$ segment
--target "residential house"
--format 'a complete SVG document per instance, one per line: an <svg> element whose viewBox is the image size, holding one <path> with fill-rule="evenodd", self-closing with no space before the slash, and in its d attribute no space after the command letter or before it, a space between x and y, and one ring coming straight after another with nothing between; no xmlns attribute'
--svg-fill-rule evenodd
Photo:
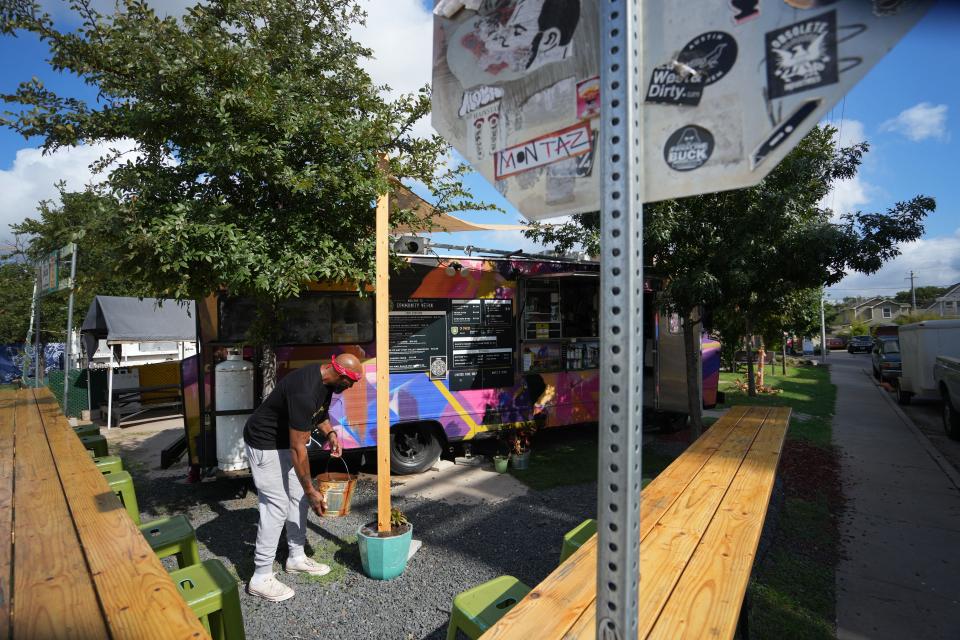
<svg viewBox="0 0 960 640"><path fill-rule="evenodd" d="M887 324L893 323L898 316L910 313L912 306L908 303L902 303L887 297L875 297L851 305L842 309L839 316L839 321L846 326L856 322L862 322L872 326Z"/></svg>
<svg viewBox="0 0 960 640"><path fill-rule="evenodd" d="M936 314L942 317L960 316L960 282L951 287L945 294L936 298L934 303L925 309L923 313L932 314Z"/></svg>

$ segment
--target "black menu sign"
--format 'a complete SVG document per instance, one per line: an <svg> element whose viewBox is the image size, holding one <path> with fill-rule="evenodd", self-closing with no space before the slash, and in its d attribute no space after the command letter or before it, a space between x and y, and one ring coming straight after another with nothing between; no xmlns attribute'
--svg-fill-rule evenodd
<svg viewBox="0 0 960 640"><path fill-rule="evenodd" d="M451 390L458 391L512 386L514 382L514 355L516 343L512 300L452 300L451 326L449 332L450 373L449 384Z"/></svg>
<svg viewBox="0 0 960 640"><path fill-rule="evenodd" d="M445 299L404 299L391 301L389 341L390 373L425 371L435 378L445 377L447 366L447 318L450 300Z"/></svg>

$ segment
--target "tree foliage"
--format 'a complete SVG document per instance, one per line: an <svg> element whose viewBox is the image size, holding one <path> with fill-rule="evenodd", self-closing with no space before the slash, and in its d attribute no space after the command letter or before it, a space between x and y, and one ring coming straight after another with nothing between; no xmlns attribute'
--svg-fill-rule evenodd
<svg viewBox="0 0 960 640"><path fill-rule="evenodd" d="M834 219L833 212L819 205L836 181L854 177L869 146L865 143L840 148L834 143L835 130L828 126L814 128L775 169L754 187L661 202L645 206L644 252L646 264L652 264L654 273L665 278L665 297L690 324L700 320L697 310L703 304L726 318L726 338L739 341L743 336L787 330L789 325L809 325L803 316L809 316L811 292L838 282L850 271L872 273L899 253L898 245L921 237L924 218L936 205L932 198L920 195L894 205L884 212L852 212ZM598 242L599 226L596 218L577 218L558 229L534 228L528 235L543 240ZM688 338L688 371L692 371L697 340ZM691 401L691 414L699 413Z"/></svg>
<svg viewBox="0 0 960 640"><path fill-rule="evenodd" d="M413 125L430 110L429 89L388 102L360 64L371 52L350 37L350 30L365 19L356 2L339 0L210 0L191 7L181 19L159 17L144 0L118 0L116 13L95 12L88 0L71 0L70 5L82 24L76 31L61 31L35 1L21 0L0 11L0 32L12 36L27 30L48 44L53 69L73 73L99 92L95 103L55 93L33 77L2 98L17 108L5 112L0 122L27 137L40 136L45 152L79 144L108 143L115 148L95 165L107 178L96 190L95 199L114 199L110 220L116 241L115 268L142 282L141 291L168 298L200 298L223 286L236 293L274 300L298 294L304 282L328 278L366 283L374 278L374 201L388 186L388 176L427 185L441 211L478 207L460 181L465 167L443 170L448 147L439 137L419 138L412 133ZM392 223L429 226L408 210L392 211ZM386 168L378 165L382 156L389 158Z"/></svg>
<svg viewBox="0 0 960 640"><path fill-rule="evenodd" d="M897 292L894 297L895 301L903 303L912 303L914 293L915 295L918 308L922 308L931 305L938 297L943 295L949 291L950 287L931 286L919 286L915 288L913 293L909 290L901 291Z"/></svg>

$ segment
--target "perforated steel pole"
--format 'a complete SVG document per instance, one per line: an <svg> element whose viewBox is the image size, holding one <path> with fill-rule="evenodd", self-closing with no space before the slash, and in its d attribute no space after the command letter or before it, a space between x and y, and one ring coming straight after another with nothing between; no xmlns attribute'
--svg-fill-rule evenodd
<svg viewBox="0 0 960 640"><path fill-rule="evenodd" d="M68 415L69 389L70 361L72 354L72 326L75 292L76 265L77 263L77 244L71 244L71 260L70 283L70 291L68 304L67 323L64 358L64 379L63 402L62 408L64 415Z"/></svg>
<svg viewBox="0 0 960 640"><path fill-rule="evenodd" d="M637 638L639 567L639 512L641 481L642 413L642 316L643 274L642 266L643 200L641 96L640 92L642 0L602 0L601 4L601 137L602 176L601 245L601 332L602 336L598 500L598 552L596 618L598 640L624 640Z"/></svg>

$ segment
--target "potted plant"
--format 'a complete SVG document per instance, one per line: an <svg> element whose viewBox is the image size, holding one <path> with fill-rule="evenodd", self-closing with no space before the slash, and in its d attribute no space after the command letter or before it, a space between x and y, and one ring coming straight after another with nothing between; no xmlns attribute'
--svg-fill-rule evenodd
<svg viewBox="0 0 960 640"><path fill-rule="evenodd" d="M360 527L358 531L358 543L363 570L372 579L389 580L402 574L406 566L409 554L413 528L402 511L392 507L390 514L390 531L379 532L377 522L372 522Z"/></svg>
<svg viewBox="0 0 960 640"><path fill-rule="evenodd" d="M501 424L497 431L496 437L497 445L497 452L493 457L494 466L497 473L505 473L508 467L512 445L512 437L511 430Z"/></svg>
<svg viewBox="0 0 960 640"><path fill-rule="evenodd" d="M531 439L537 428L537 423L531 419L522 423L519 427L515 429L511 435L511 462L514 469L519 470L527 469L529 464L530 450Z"/></svg>

